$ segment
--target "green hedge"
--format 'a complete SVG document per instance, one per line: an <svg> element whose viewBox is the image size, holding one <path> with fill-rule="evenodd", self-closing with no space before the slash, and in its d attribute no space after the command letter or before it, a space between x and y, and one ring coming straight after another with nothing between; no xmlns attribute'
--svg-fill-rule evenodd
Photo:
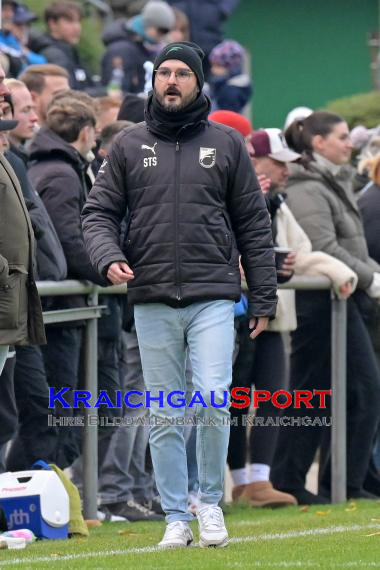
<svg viewBox="0 0 380 570"><path fill-rule="evenodd" d="M373 91L368 93L354 95L349 97L338 99L328 103L324 110L335 113L343 117L347 122L350 128L352 128L358 125L363 125L370 128L380 125L380 91Z"/></svg>

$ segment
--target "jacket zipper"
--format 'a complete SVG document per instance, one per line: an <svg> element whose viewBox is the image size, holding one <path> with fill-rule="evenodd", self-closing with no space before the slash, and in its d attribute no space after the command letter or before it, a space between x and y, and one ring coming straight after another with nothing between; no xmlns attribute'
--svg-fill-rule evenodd
<svg viewBox="0 0 380 570"><path fill-rule="evenodd" d="M128 218L128 221L126 227L124 238L124 244L129 245L131 244L131 241L129 233L130 231L132 220L132 214L130 214Z"/></svg>
<svg viewBox="0 0 380 570"><path fill-rule="evenodd" d="M179 201L179 197L180 183L179 179L180 159L180 146L177 140L175 147L175 210L174 214L175 218L175 262L176 284L176 298L178 302L182 299L180 282L181 284L180 269L179 256L178 235Z"/></svg>
<svg viewBox="0 0 380 570"><path fill-rule="evenodd" d="M233 245L232 234L232 230L229 221L228 217L222 208L221 212L227 231L225 234L227 240L228 252L228 262L230 265L232 258Z"/></svg>

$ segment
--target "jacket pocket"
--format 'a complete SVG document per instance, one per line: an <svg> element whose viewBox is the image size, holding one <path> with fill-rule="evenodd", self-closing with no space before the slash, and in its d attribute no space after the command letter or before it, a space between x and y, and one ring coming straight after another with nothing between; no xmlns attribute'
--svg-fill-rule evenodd
<svg viewBox="0 0 380 570"><path fill-rule="evenodd" d="M0 286L0 329L8 330L16 329L20 326L23 316L26 316L25 310L27 306L27 295L26 282L28 277L26 273L20 271L16 271L10 268L11 273L10 273L6 283Z"/></svg>

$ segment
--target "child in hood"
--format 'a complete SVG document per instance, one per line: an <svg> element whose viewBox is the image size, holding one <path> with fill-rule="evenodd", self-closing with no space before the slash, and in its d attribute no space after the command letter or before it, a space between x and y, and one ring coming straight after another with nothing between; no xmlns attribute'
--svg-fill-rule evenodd
<svg viewBox="0 0 380 570"><path fill-rule="evenodd" d="M210 90L214 108L217 109L223 109L241 113L243 109L253 94L253 87L250 77L243 71L245 56L245 50L238 42L231 40L225 40L214 47L209 56L212 76L210 82Z"/></svg>

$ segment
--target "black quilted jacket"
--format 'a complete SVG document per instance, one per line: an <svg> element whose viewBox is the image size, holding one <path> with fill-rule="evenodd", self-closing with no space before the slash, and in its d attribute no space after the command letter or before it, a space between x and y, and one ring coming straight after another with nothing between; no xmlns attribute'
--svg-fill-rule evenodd
<svg viewBox="0 0 380 570"><path fill-rule="evenodd" d="M249 310L251 316L273 316L276 308L276 275L269 217L266 205L241 137L236 131L223 125L205 121L182 128L176 140L161 131L152 124L140 123L124 130L115 141L109 155L102 165L84 208L82 218L85 242L93 264L101 274L105 275L108 267L114 261L126 260L133 270L136 278L128 283L128 298L131 303L161 302L173 306L184 306L193 302L220 299L239 300L240 293L239 253L241 254L249 288ZM120 247L120 224L127 213L129 219L124 246Z"/></svg>

